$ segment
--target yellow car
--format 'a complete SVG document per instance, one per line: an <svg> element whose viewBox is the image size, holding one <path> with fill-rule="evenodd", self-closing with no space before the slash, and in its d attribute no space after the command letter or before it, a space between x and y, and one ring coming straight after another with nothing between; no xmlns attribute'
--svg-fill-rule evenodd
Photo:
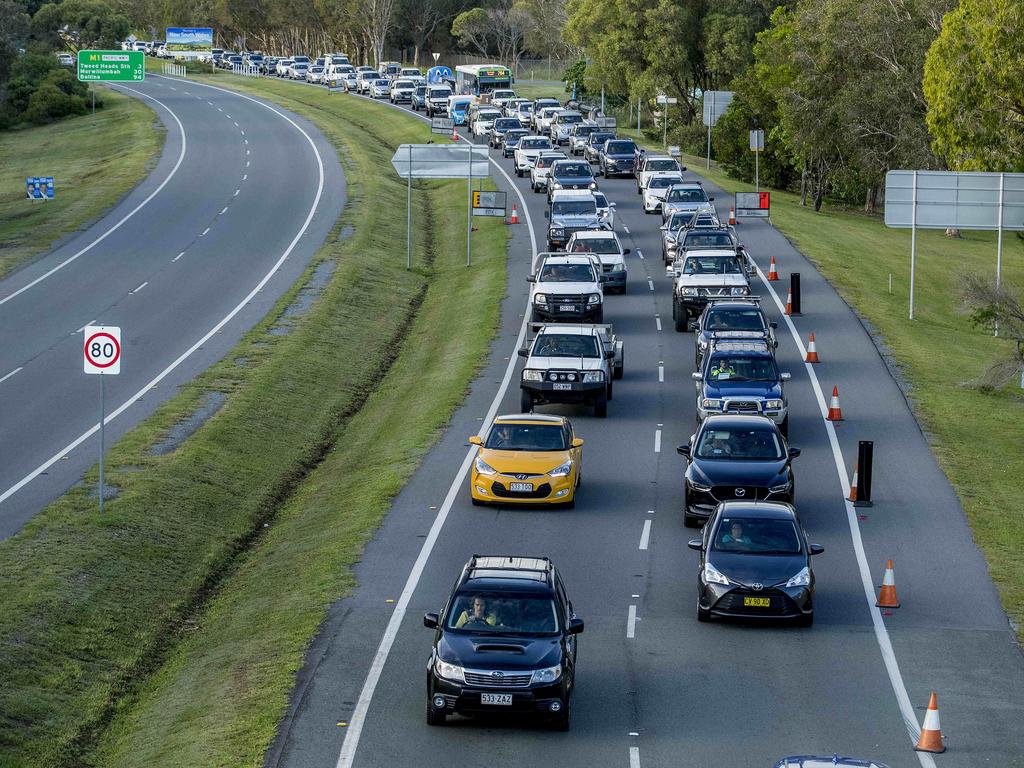
<svg viewBox="0 0 1024 768"><path fill-rule="evenodd" d="M470 436L470 443L481 446L473 463L470 479L471 500L474 505L489 503L539 505L554 504L574 506L576 489L580 486L583 440L576 437L569 419L560 416L533 414L499 416L491 426L485 438Z"/></svg>

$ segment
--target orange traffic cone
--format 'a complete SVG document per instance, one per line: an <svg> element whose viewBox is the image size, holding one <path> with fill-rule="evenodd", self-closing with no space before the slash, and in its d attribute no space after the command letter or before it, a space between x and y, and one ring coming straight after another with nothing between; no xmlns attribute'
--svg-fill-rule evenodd
<svg viewBox="0 0 1024 768"><path fill-rule="evenodd" d="M790 288L787 293L786 303L785 310L784 314L788 316L792 315L792 289Z"/></svg>
<svg viewBox="0 0 1024 768"><path fill-rule="evenodd" d="M848 496L848 500L852 502L857 502L857 492L858 476L859 464L855 462L855 468Z"/></svg>
<svg viewBox="0 0 1024 768"><path fill-rule="evenodd" d="M778 281L779 277L776 266L776 261L774 255L771 258L769 272L767 277L768 281Z"/></svg>
<svg viewBox="0 0 1024 768"><path fill-rule="evenodd" d="M729 217L728 222L729 225L736 225L737 221L735 215L735 207L730 207Z"/></svg>
<svg viewBox="0 0 1024 768"><path fill-rule="evenodd" d="M876 603L876 607L891 608L899 608L900 604L897 595L895 586L893 562L890 558L886 564L883 580Z"/></svg>
<svg viewBox="0 0 1024 768"><path fill-rule="evenodd" d="M814 333L810 333L805 360L806 363L819 363L819 358L816 350L815 337Z"/></svg>
<svg viewBox="0 0 1024 768"><path fill-rule="evenodd" d="M508 223L511 224L519 224L519 221L517 213L517 209L516 204L513 204L513 208L511 216Z"/></svg>
<svg viewBox="0 0 1024 768"><path fill-rule="evenodd" d="M827 420L834 421L841 421L843 418L839 402L837 386L834 386L828 411Z"/></svg>
<svg viewBox="0 0 1024 768"><path fill-rule="evenodd" d="M458 141L459 137L456 126L455 125L453 121L453 132L451 138L454 141Z"/></svg>
<svg viewBox="0 0 1024 768"><path fill-rule="evenodd" d="M921 735L915 748L916 751L935 753L941 753L946 750L942 738L936 693L932 691L921 731Z"/></svg>

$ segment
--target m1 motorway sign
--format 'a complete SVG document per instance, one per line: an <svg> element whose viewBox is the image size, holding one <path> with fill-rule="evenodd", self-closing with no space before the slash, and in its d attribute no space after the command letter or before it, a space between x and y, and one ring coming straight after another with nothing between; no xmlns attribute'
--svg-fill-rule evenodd
<svg viewBox="0 0 1024 768"><path fill-rule="evenodd" d="M89 326L83 328L85 341L84 348L84 372L88 374L111 375L117 375L120 371L121 345L121 327L109 326Z"/></svg>
<svg viewBox="0 0 1024 768"><path fill-rule="evenodd" d="M143 82L145 75L145 57L142 51L120 51L85 50L78 52L78 80L85 82L101 81L106 82Z"/></svg>

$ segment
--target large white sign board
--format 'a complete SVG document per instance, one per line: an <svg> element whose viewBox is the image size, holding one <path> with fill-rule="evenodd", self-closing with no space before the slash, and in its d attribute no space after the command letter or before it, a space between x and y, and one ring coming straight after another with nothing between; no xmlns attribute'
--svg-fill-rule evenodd
<svg viewBox="0 0 1024 768"><path fill-rule="evenodd" d="M908 228L984 230L996 230L1000 228L1000 208L1002 208L1002 230L1024 231L1024 173L994 173L895 170L886 173L885 204L885 225L894 228Z"/></svg>
<svg viewBox="0 0 1024 768"><path fill-rule="evenodd" d="M465 144L401 144L390 161L401 178L409 178L411 165L411 178L424 178L445 179L474 177L481 178L489 176L490 170L487 147L482 146L478 147ZM472 169L470 172L470 152L472 152Z"/></svg>

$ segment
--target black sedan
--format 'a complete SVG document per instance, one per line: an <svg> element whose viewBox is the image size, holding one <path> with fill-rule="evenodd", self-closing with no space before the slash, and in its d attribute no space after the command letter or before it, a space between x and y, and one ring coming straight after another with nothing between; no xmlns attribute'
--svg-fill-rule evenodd
<svg viewBox="0 0 1024 768"><path fill-rule="evenodd" d="M789 448L779 429L770 418L758 415L729 415L707 416L689 444L677 447L677 452L689 459L684 480L684 524L695 528L702 519L709 517L719 503L727 501L772 501L793 502L795 489L791 461L800 454L799 448Z"/></svg>
<svg viewBox="0 0 1024 768"><path fill-rule="evenodd" d="M719 505L705 528L703 537L689 541L688 547L701 552L697 581L697 618L703 623L713 616L782 619L794 619L805 627L813 623L814 576L810 558L824 551L823 546L808 543L806 534L793 507L786 503L730 501Z"/></svg>

